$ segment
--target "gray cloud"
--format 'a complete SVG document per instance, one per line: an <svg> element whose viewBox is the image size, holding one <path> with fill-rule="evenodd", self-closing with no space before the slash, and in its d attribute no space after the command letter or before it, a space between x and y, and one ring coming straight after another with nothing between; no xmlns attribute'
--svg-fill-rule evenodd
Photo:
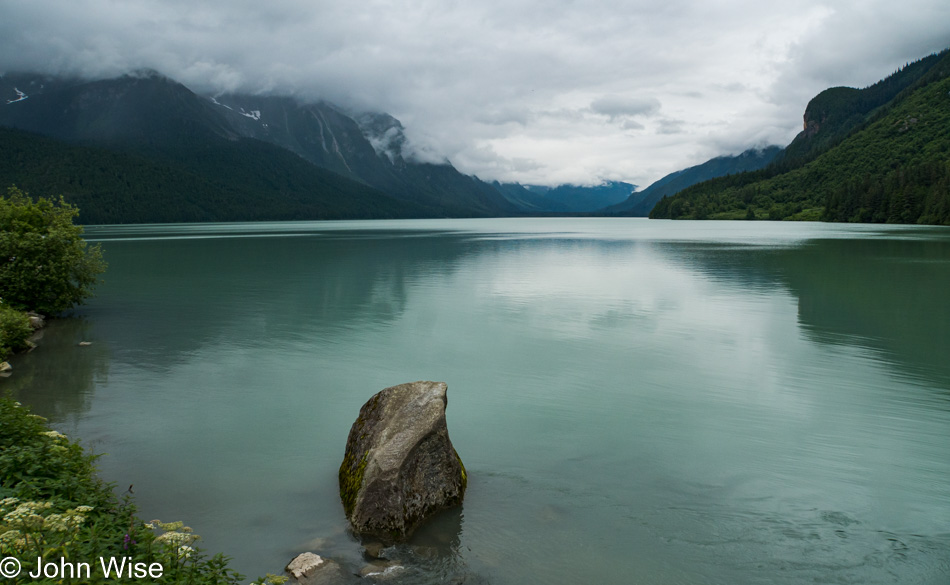
<svg viewBox="0 0 950 585"><path fill-rule="evenodd" d="M659 112L661 105L656 98L643 98L631 96L612 95L602 97L591 102L590 109L595 113L608 116L612 120L629 116L650 116Z"/></svg>
<svg viewBox="0 0 950 585"><path fill-rule="evenodd" d="M680 134L684 132L683 128L685 124L684 120L662 119L658 121L657 132L659 134Z"/></svg>
<svg viewBox="0 0 950 585"><path fill-rule="evenodd" d="M302 98L330 100L350 109L385 111L402 120L411 144L434 160L447 157L463 171L485 177L536 183L593 183L605 177L646 185L665 173L761 143L787 143L799 129L804 106L813 95L831 85L867 86L907 62L950 45L950 5L944 0L912 0L899 4L880 0L828 2L813 0L779 4L742 0L716 4L694 0L587 0L486 0L464 2L377 0L356 3L333 0L70 0L4 0L0 12L0 70L34 70L104 77L143 67L154 68L201 92L236 91L291 94Z"/></svg>

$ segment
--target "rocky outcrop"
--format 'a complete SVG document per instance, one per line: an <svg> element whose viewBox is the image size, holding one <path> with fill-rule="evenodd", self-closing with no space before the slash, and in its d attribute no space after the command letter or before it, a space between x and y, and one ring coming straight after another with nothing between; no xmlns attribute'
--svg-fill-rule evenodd
<svg viewBox="0 0 950 585"><path fill-rule="evenodd" d="M419 381L383 389L364 404L349 433L344 459L339 471L340 493L346 514L355 532L389 541L403 540L431 514L441 509L461 503L467 483L466 471L449 438L445 416L447 384L440 382Z"/></svg>

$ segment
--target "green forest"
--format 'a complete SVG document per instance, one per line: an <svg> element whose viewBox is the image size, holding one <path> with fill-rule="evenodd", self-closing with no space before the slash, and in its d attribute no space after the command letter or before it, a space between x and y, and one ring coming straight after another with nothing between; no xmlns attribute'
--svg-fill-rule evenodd
<svg viewBox="0 0 950 585"><path fill-rule="evenodd" d="M399 201L373 188L317 167L290 152L256 140L246 139L212 147L199 142L174 148L117 151L100 146L68 144L58 140L15 129L0 127L0 185L14 184L28 192L63 195L66 201L80 208L79 222L85 224L166 222L171 221L230 221L424 217L429 214L412 203Z"/></svg>
<svg viewBox="0 0 950 585"><path fill-rule="evenodd" d="M816 96L806 109L806 128L787 149L784 157L763 170L714 179L695 185L660 201L651 213L650 218L709 219L823 220L849 222L950 224L950 54L946 51L906 66L888 78L866 89L834 88Z"/></svg>

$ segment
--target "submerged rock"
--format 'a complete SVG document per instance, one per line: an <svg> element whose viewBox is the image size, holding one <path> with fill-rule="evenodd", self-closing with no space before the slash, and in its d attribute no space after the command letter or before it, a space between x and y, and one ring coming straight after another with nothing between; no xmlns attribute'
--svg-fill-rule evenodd
<svg viewBox="0 0 950 585"><path fill-rule="evenodd" d="M45 317L37 313L31 311L27 313L30 327L35 331L44 327L45 323Z"/></svg>
<svg viewBox="0 0 950 585"><path fill-rule="evenodd" d="M312 552L305 552L294 558L284 570L292 583L302 585L340 585L355 582L354 576L348 573L336 562L322 557Z"/></svg>
<svg viewBox="0 0 950 585"><path fill-rule="evenodd" d="M291 561L285 569L291 576L298 580L312 575L323 566L326 562L322 557L313 553L307 552L300 554Z"/></svg>
<svg viewBox="0 0 950 585"><path fill-rule="evenodd" d="M359 576L364 578L368 577L385 578L395 575L401 571L405 570L405 567L391 562L377 561L364 566L359 572Z"/></svg>
<svg viewBox="0 0 950 585"><path fill-rule="evenodd" d="M348 520L356 533L375 536L389 542L404 539L424 520L438 510L461 503L467 482L465 469L449 438L445 417L447 384L440 382L419 381L383 389L364 404L349 433L344 459L339 471L340 493Z"/></svg>

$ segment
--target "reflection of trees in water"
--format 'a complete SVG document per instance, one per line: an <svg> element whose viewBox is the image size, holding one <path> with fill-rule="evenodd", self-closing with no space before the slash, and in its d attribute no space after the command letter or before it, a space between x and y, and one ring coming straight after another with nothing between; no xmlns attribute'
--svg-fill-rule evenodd
<svg viewBox="0 0 950 585"><path fill-rule="evenodd" d="M14 369L10 377L0 380L0 391L10 391L15 398L31 405L33 412L56 422L63 422L71 417L89 410L96 383L106 380L109 369L109 349L107 344L95 341L92 323L84 318L48 319L46 327L38 332L37 348L31 352L17 355L11 359ZM92 345L80 346L79 342L93 340Z"/></svg>
<svg viewBox="0 0 950 585"><path fill-rule="evenodd" d="M125 360L163 373L181 359L211 343L294 344L297 336L333 336L347 329L376 326L397 320L405 310L411 287L434 274L443 276L457 269L467 256L556 249L569 239L517 240L472 240L468 236L423 232L354 232L293 236L104 242L111 266L102 295L84 311L96 324L96 329ZM942 357L948 352L950 309L940 295L950 283L950 242L922 231L918 240L874 238L814 240L799 246L773 248L696 242L652 242L647 246L667 261L752 290L786 289L799 298L799 320L810 337L822 343L856 342L881 352L890 362L950 388L950 364ZM630 253L645 242L586 240L577 243L588 253L611 257Z"/></svg>
<svg viewBox="0 0 950 585"><path fill-rule="evenodd" d="M781 286L797 297L799 321L808 335L820 343L859 345L880 352L886 360L912 376L924 378L938 387L950 390L950 313L950 305L944 297L950 287L950 239L924 239L904 240L864 238L815 240L800 246L770 249L702 244L667 244L656 246L671 261L685 264L713 278L736 282L746 290L766 290Z"/></svg>
<svg viewBox="0 0 950 585"><path fill-rule="evenodd" d="M350 328L389 322L399 317L405 309L409 286L433 270L443 274L454 269L466 249L461 238L444 236L435 241L409 232L372 232L365 234L354 232L345 237L306 237L223 238L196 240L160 240L104 242L110 266L105 287L83 312L96 323L96 331L109 339L119 356L140 366L163 372L176 365L179 359L211 343L249 343L260 345L287 341L286 336L329 334Z"/></svg>
<svg viewBox="0 0 950 585"><path fill-rule="evenodd" d="M946 303L945 294L950 288L950 241L832 240L815 243L802 249L800 254L791 256L785 267L786 277L791 289L799 298L799 318L817 340L824 342L853 342L857 336L861 344L881 351L911 373L931 380L950 391L950 304Z"/></svg>

